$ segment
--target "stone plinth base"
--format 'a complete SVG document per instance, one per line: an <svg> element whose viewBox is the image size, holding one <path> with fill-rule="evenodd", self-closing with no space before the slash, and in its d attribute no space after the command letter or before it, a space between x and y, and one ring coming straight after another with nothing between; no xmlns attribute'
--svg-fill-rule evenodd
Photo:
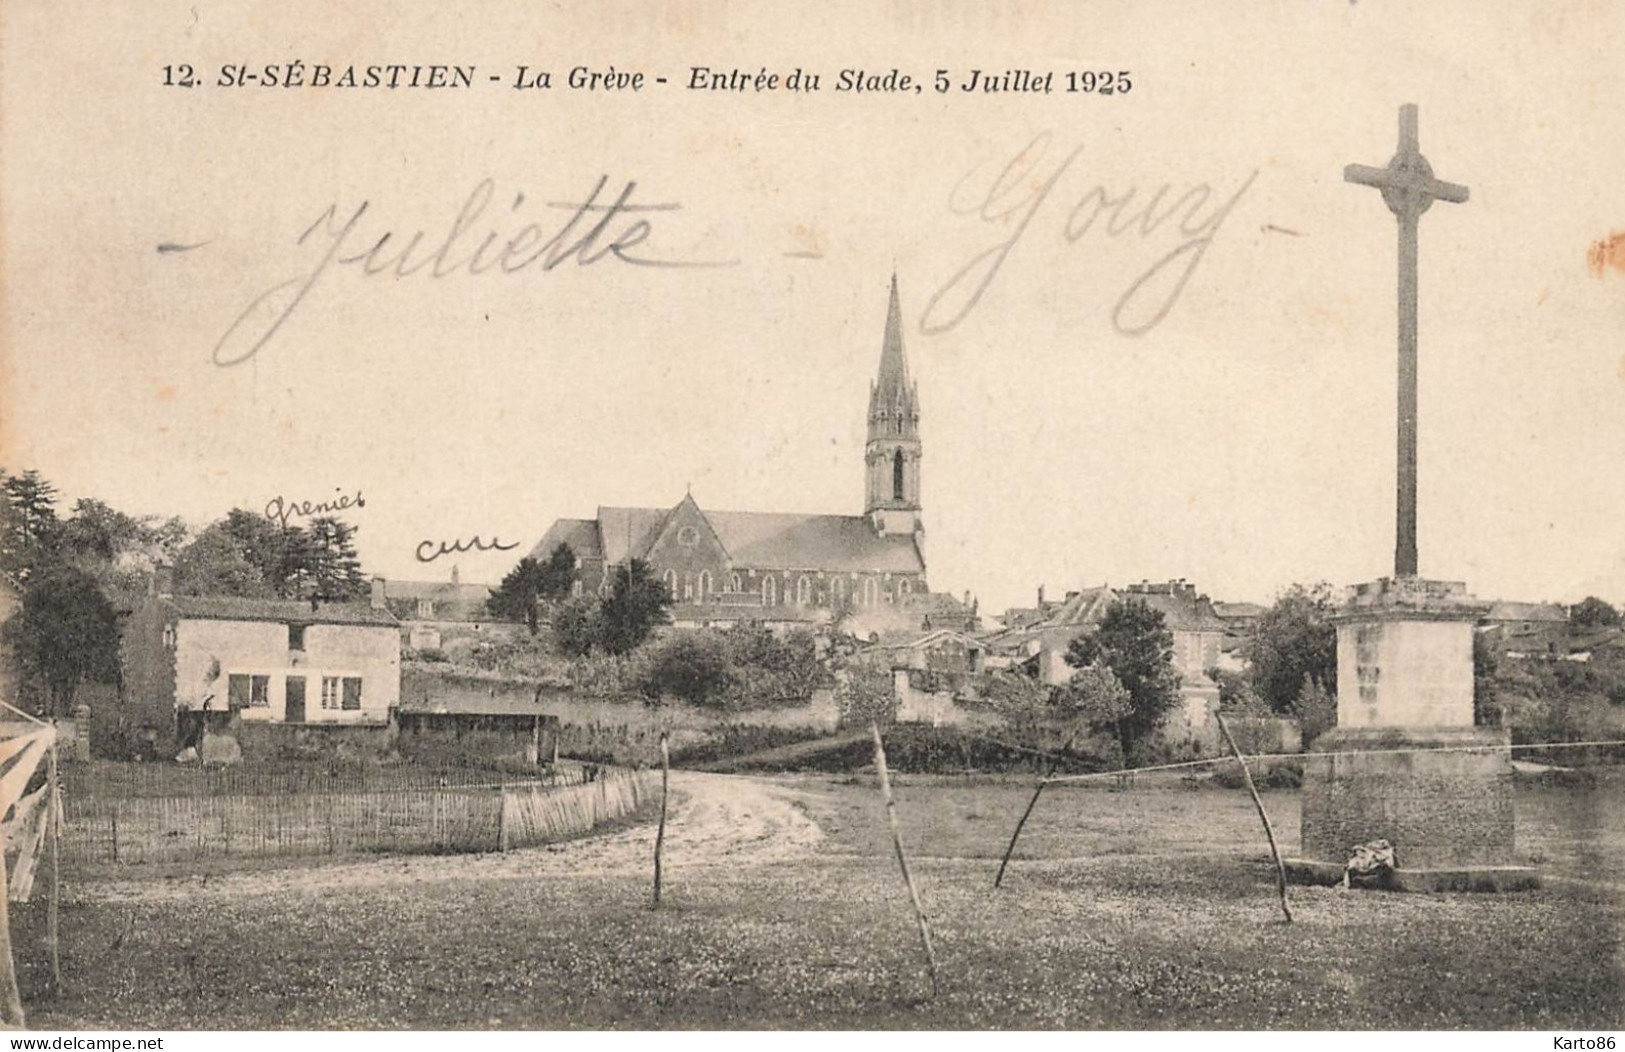
<svg viewBox="0 0 1625 1052"><path fill-rule="evenodd" d="M1386 874L1376 885L1384 889L1411 892L1510 892L1536 889L1541 886L1539 871L1531 867L1515 866L1469 867L1447 869L1397 869ZM1283 859L1288 881L1293 884L1327 886L1338 885L1342 882L1343 868L1342 864L1297 858Z"/></svg>
<svg viewBox="0 0 1625 1052"><path fill-rule="evenodd" d="M1305 758L1301 820L1302 859L1335 866L1338 879L1355 846L1384 839L1395 847L1395 864L1400 871L1464 871L1470 868L1506 868L1514 859L1513 775L1505 730L1469 727L1339 728L1322 735ZM1482 751L1394 752L1389 750L1474 748Z"/></svg>

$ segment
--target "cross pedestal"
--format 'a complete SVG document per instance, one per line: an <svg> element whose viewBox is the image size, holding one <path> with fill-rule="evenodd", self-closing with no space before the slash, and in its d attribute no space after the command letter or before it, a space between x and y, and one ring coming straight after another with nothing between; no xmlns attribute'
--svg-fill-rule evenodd
<svg viewBox="0 0 1625 1052"><path fill-rule="evenodd" d="M1488 608L1468 595L1464 584L1408 577L1359 585L1335 619L1338 644L1337 727L1316 739L1305 765L1301 818L1302 855L1291 867L1294 878L1310 882L1341 880L1343 866L1357 845L1385 839L1395 848L1394 886L1420 890L1502 890L1532 886L1539 881L1533 870L1514 865L1513 777L1505 729L1473 726L1473 627Z"/></svg>

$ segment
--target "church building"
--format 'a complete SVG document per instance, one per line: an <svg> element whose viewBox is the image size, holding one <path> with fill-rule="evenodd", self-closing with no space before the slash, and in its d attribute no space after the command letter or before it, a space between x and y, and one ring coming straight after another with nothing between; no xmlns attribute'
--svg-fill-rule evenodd
<svg viewBox="0 0 1625 1052"><path fill-rule="evenodd" d="M862 515L823 515L705 509L690 494L670 508L600 507L592 519L557 519L530 555L545 561L561 542L568 545L578 558L574 593L608 595L614 569L632 558L644 560L672 592L674 623L702 624L750 618L768 621L817 621L834 608L849 604L856 609L921 606L928 595L921 514L921 448L917 386L911 381L903 346L901 315L895 276L892 281L877 378L871 386L867 413L868 435L864 458L865 501Z"/></svg>

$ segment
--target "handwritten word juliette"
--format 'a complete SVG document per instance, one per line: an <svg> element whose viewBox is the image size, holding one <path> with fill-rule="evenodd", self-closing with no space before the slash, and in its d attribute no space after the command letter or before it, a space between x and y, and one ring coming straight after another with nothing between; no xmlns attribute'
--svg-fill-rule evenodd
<svg viewBox="0 0 1625 1052"><path fill-rule="evenodd" d="M340 495L334 499L325 501L289 501L280 495L268 502L265 511L265 517L276 522L285 529L289 526L290 520L296 517L309 517L327 515L348 509L365 507L366 503L361 492L357 490L353 496L334 488Z"/></svg>
<svg viewBox="0 0 1625 1052"><path fill-rule="evenodd" d="M1147 193L1132 185L1113 190L1098 184L1079 195L1064 194L1058 189L1085 148L1080 144L1055 161L1048 161L1051 133L1040 133L989 178L980 167L972 169L950 194L949 209L957 215L973 217L998 232L998 239L963 264L930 298L920 323L923 333L936 334L955 328L977 305L1053 196L1069 208L1060 224L1059 236L1068 244L1076 244L1097 228L1101 239L1133 234L1146 242L1160 237L1174 242L1168 251L1130 281L1112 309L1112 324L1124 335L1139 336L1156 327L1174 307L1233 209L1255 180L1259 170L1252 171L1229 196L1216 201L1214 189L1201 182L1178 191L1168 182Z"/></svg>
<svg viewBox="0 0 1625 1052"><path fill-rule="evenodd" d="M419 543L415 551L416 558L421 562L428 563L444 555L475 551L511 551L520 546L516 543L503 544L498 537L493 536L490 541L484 541L477 535L470 539L461 539L451 542L425 540Z"/></svg>
<svg viewBox="0 0 1625 1052"><path fill-rule="evenodd" d="M661 256L647 245L655 231L650 215L680 211L678 203L637 203L637 182L627 181L611 201L604 195L609 177L603 176L583 201L570 203L548 202L540 206L569 213L561 224L524 220L527 198L523 192L515 193L508 208L488 217L495 191L494 181L485 179L474 188L444 232L377 230L368 222L371 202L364 200L352 208L327 205L295 240L295 246L311 246L314 261L253 297L226 329L213 350L214 364L225 368L249 361L272 339L318 283L335 267L354 267L360 279L443 279L459 274L474 277L550 271L572 260L582 268L607 260L644 268L718 267L738 265L738 260L684 260Z"/></svg>

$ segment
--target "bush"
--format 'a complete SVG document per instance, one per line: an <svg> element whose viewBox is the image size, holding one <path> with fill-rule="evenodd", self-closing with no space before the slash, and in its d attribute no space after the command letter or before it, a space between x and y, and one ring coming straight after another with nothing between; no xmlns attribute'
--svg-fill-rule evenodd
<svg viewBox="0 0 1625 1052"><path fill-rule="evenodd" d="M1301 787L1303 778L1303 764L1300 760L1289 760L1253 761L1249 764L1255 786L1260 789L1295 789ZM1240 789L1245 787L1245 782L1240 764L1232 761L1217 766L1213 773L1212 781L1218 786L1228 789Z"/></svg>
<svg viewBox="0 0 1625 1052"><path fill-rule="evenodd" d="M415 659L428 663L448 663L450 659L442 649L438 648L428 648L416 652Z"/></svg>
<svg viewBox="0 0 1625 1052"><path fill-rule="evenodd" d="M731 723L723 725L715 736L701 743L681 748L672 754L673 765L703 764L749 755L753 753L814 740L827 736L830 731L817 726L785 727L768 725Z"/></svg>

